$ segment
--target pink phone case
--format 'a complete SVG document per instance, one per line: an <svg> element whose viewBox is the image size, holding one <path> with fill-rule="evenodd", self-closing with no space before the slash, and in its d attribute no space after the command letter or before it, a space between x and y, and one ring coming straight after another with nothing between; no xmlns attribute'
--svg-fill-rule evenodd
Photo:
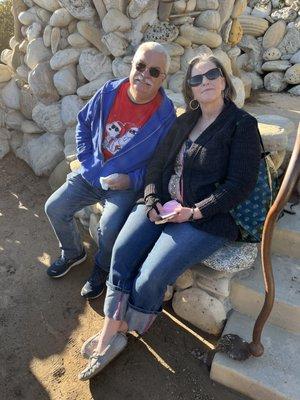
<svg viewBox="0 0 300 400"><path fill-rule="evenodd" d="M181 204L176 201L177 200L173 200L166 202L163 206L163 210L160 214L161 218L168 218L168 217L176 215L176 214L174 211L175 208Z"/></svg>

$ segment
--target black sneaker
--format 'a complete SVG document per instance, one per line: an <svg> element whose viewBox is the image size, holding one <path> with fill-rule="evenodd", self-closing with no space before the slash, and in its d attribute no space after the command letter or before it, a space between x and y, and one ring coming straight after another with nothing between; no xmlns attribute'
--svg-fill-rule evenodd
<svg viewBox="0 0 300 400"><path fill-rule="evenodd" d="M50 277L55 278L59 278L67 274L72 267L81 263L86 260L87 255L85 250L84 249L82 253L79 257L72 259L66 259L62 256L57 259L47 270L47 273Z"/></svg>
<svg viewBox="0 0 300 400"><path fill-rule="evenodd" d="M104 290L104 289L106 285L106 281L108 274L108 272L103 270L103 269L96 265L95 265L92 273L90 277L83 287L82 288L81 292L81 296L85 298L86 299L94 299L100 296Z"/></svg>

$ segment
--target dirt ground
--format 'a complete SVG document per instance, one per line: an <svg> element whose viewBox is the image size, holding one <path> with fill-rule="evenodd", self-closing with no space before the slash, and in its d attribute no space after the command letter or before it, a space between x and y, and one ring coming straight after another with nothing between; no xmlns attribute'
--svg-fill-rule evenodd
<svg viewBox="0 0 300 400"><path fill-rule="evenodd" d="M202 337L211 342L216 340L192 328L193 333L172 319L169 314L162 314L151 329L142 339L130 336L128 348L98 376L86 384L77 380L77 374L86 364L78 352L84 340L100 329L103 321L103 297L88 303L81 298L80 290L92 268L95 248L87 233L83 232L84 241L89 253L89 258L85 263L75 268L64 279L52 280L46 276L46 269L58 254L57 242L44 213L43 206L51 192L46 179L36 177L28 166L22 161L10 154L0 161L0 360L0 400L26 399L31 400L90 400L124 400L134 398L140 400L244 400L247 398L209 380L208 369L192 356L192 350L207 347ZM274 115L284 108L285 98L280 98L276 108L270 94L267 106L272 108ZM290 111L295 119L298 115L299 103L292 97Z"/></svg>

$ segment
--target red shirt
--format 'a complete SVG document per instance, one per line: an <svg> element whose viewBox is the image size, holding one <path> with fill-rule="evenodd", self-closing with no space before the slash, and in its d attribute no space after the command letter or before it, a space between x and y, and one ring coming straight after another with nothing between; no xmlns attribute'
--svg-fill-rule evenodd
<svg viewBox="0 0 300 400"><path fill-rule="evenodd" d="M161 102L162 97L160 93L158 92L154 99L145 104L136 104L130 99L127 93L130 83L125 81L120 87L108 117L103 135L102 146L102 150L105 160L109 159L115 154L137 134L138 134L139 128L143 126L158 108Z"/></svg>

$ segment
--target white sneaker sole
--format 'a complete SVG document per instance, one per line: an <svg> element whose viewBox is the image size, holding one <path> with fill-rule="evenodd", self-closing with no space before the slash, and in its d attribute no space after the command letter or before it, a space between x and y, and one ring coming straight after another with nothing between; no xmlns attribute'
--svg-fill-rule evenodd
<svg viewBox="0 0 300 400"><path fill-rule="evenodd" d="M95 299L101 296L104 291L104 287L101 292L95 296L90 296L92 297L88 296L90 297L85 297L85 296L81 291L81 296L86 300L88 301L91 300Z"/></svg>
<svg viewBox="0 0 300 400"><path fill-rule="evenodd" d="M80 264L86 260L87 256L87 254L84 254L86 255L82 258L78 260L69 266L69 267L66 271L59 275L53 276L50 277L55 279L58 278L65 276L74 266L75 266Z"/></svg>

